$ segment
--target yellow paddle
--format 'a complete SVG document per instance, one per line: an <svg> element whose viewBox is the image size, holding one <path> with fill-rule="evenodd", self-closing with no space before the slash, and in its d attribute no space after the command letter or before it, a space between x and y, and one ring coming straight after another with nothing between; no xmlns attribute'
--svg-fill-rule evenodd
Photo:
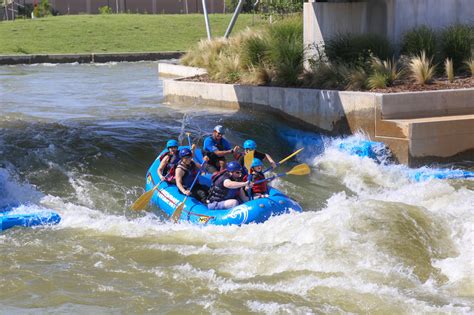
<svg viewBox="0 0 474 315"><path fill-rule="evenodd" d="M150 190L141 195L136 201L132 204L131 209L136 211L143 210L146 208L150 201L155 191L163 181L162 179L161 181Z"/></svg>
<svg viewBox="0 0 474 315"><path fill-rule="evenodd" d="M252 150L248 152L244 155L244 165L247 170L250 171L251 166L254 158L254 150Z"/></svg>
<svg viewBox="0 0 474 315"><path fill-rule="evenodd" d="M280 161L281 162L276 163L277 167L281 165L281 164L285 162L294 156L300 153L304 148L300 148L302 149L299 149L288 156ZM265 173L273 169L273 167L270 167L263 172Z"/></svg>
<svg viewBox="0 0 474 315"><path fill-rule="evenodd" d="M289 171L284 173L282 173L275 175L275 176L260 180L255 182L256 185L265 181L269 181L275 179L275 178L284 176L289 175L299 175L297 176L307 175L310 173L310 169L308 165L304 163L302 164L300 164L294 167Z"/></svg>

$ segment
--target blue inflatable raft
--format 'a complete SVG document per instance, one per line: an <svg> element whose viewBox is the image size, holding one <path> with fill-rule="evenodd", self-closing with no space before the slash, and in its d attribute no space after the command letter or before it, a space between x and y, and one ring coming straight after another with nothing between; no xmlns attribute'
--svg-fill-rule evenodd
<svg viewBox="0 0 474 315"><path fill-rule="evenodd" d="M50 225L59 223L61 219L58 213L51 210L44 210L36 209L30 210L25 206L21 206L17 207L13 206L6 206L1 208L0 209L0 231L2 231L16 226L29 227L43 225Z"/></svg>
<svg viewBox="0 0 474 315"><path fill-rule="evenodd" d="M252 200L230 209L220 210L209 210L206 205L191 197L187 199L180 220L198 224L229 225L239 225L253 223L260 223L265 221L272 216L279 215L293 211L302 212L301 206L290 198L274 188L270 188L269 193L269 197ZM170 217L176 208L183 202L185 196L181 194L176 186L163 181L155 191L151 202L156 205L161 209ZM161 160L157 158L148 170L146 178L146 191L152 189L160 180L157 171ZM203 185L210 186L210 175L199 176L199 182ZM196 148L195 155L195 160L200 163L202 162L202 154L200 150Z"/></svg>

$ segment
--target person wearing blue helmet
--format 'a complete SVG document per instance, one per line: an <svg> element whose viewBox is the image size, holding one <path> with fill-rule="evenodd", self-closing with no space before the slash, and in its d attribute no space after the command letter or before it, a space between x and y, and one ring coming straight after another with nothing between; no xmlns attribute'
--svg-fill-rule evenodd
<svg viewBox="0 0 474 315"><path fill-rule="evenodd" d="M255 141L251 139L247 139L244 143L243 145L244 151L243 153L239 153L233 157L243 166L244 164L244 155L251 151L254 151L254 158L256 158L260 160L260 161L264 161L266 158L273 168L276 168L276 164L272 158L268 153L264 153L256 150L257 149L257 145Z"/></svg>
<svg viewBox="0 0 474 315"><path fill-rule="evenodd" d="M225 130L223 126L217 125L214 129L212 135L208 136L204 141L203 148L204 154L209 157L209 161L207 165L207 171L212 174L224 169L226 162L226 156L231 155L239 150L239 146L235 146L232 150L230 143L224 138Z"/></svg>
<svg viewBox="0 0 474 315"><path fill-rule="evenodd" d="M160 160L160 164L158 168L158 174L161 181L167 180L172 182L174 179L174 171L177 164L179 160L179 153L178 151L179 145L178 141L172 139L167 141L166 147L168 151L163 153L158 157Z"/></svg>
<svg viewBox="0 0 474 315"><path fill-rule="evenodd" d="M188 148L184 148L179 151L180 160L176 167L175 176L176 184L181 193L187 196L191 196L205 203L207 198L207 187L201 185L197 181L190 191L190 189L194 180L196 176L199 176L199 172L201 165L193 160L193 155L192 151Z"/></svg>
<svg viewBox="0 0 474 315"><path fill-rule="evenodd" d="M265 179L265 176L263 172L263 166L264 166L261 160L257 158L254 158L251 165L251 170L250 168L249 172L252 176L252 181L255 182ZM252 190L252 194L254 198L255 199L264 197L268 197L268 188L267 181L262 181L264 182L258 183L253 185ZM249 175L245 175L243 180L245 181L247 180Z"/></svg>
<svg viewBox="0 0 474 315"><path fill-rule="evenodd" d="M242 202L249 201L243 189L245 187L252 187L253 183L242 181L242 166L236 161L232 161L226 165L226 169L217 173L212 176L212 186L209 193L208 202L208 209L212 210L227 209L232 208L238 205Z"/></svg>

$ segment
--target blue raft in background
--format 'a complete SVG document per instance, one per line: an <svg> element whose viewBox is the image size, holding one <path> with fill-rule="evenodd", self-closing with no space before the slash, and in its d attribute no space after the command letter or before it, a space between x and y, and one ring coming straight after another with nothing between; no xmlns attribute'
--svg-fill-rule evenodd
<svg viewBox="0 0 474 315"><path fill-rule="evenodd" d="M18 226L25 227L30 227L42 225L47 225L58 224L61 219L58 213L51 210L45 209L35 209L38 207L34 207L31 211L27 206L23 205L21 206L5 206L0 209L0 231L2 231L14 227Z"/></svg>
<svg viewBox="0 0 474 315"><path fill-rule="evenodd" d="M238 225L263 222L274 216L294 211L298 212L302 212L301 206L283 193L274 188L270 187L269 192L269 197L256 199L247 202L230 209L220 210L209 210L206 205L191 197L187 198L180 220L187 222L198 224L229 225ZM152 198L152 203L159 207L170 217L176 208L183 202L185 196L181 194L176 186L163 181L157 190L156 189ZM151 189L160 181L157 170L161 161L157 158L148 170L146 178L146 192ZM203 185L210 186L211 180L209 174L199 176L199 182ZM202 163L202 153L200 149L195 149L195 159L197 162Z"/></svg>

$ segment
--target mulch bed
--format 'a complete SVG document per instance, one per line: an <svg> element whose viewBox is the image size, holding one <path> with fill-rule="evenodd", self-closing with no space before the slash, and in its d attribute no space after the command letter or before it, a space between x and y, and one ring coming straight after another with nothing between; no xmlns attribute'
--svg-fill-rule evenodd
<svg viewBox="0 0 474 315"><path fill-rule="evenodd" d="M370 92L387 93L412 92L427 91L453 89L474 88L474 77L465 77L455 77L455 78L453 83L449 83L446 78L438 78L434 80L430 84L422 85L417 84L409 79L395 81L393 86L389 87L385 89L378 89L370 90ZM192 77L188 77L180 80L197 82L218 83L210 79L209 75L205 74L203 75L199 75Z"/></svg>

